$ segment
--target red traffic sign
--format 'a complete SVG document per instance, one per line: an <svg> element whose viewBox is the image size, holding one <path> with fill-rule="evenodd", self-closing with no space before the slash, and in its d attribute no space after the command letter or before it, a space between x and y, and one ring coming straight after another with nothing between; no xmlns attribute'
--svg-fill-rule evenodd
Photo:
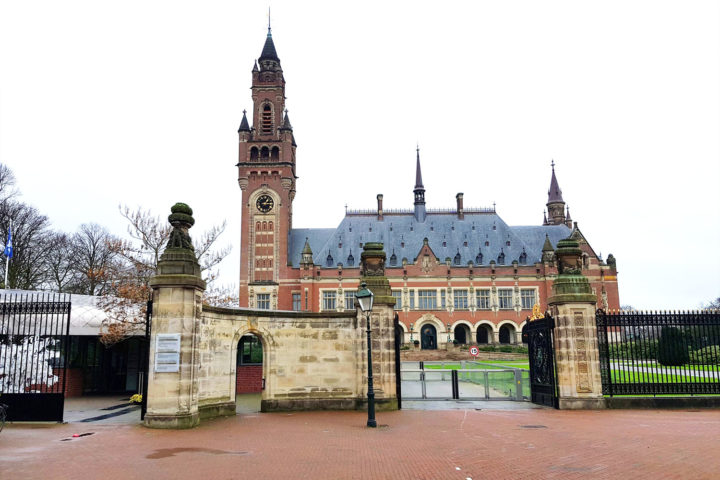
<svg viewBox="0 0 720 480"><path fill-rule="evenodd" d="M478 347L474 346L471 346L469 350L470 355L476 357L479 355L479 351Z"/></svg>

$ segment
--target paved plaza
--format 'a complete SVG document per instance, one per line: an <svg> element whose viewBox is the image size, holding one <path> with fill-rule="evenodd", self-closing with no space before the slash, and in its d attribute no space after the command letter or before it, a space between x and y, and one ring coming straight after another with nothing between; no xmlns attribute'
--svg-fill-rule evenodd
<svg viewBox="0 0 720 480"><path fill-rule="evenodd" d="M379 429L366 429L364 412L310 412L261 414L253 411L252 402L238 405L238 416L205 421L196 429L181 431L150 430L137 424L137 409L101 420L81 421L101 416L90 403L73 405L68 424L12 424L0 433L0 478L5 479L224 479L247 478L292 479L591 479L711 479L720 477L720 412L713 410L644 410L560 411L546 408L506 409L519 402L408 402L406 411L378 412Z"/></svg>

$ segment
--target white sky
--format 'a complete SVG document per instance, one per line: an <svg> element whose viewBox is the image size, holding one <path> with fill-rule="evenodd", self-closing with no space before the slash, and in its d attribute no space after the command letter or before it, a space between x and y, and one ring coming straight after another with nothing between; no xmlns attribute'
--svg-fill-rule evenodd
<svg viewBox="0 0 720 480"><path fill-rule="evenodd" d="M509 225L540 225L547 198L552 158L570 212L595 250L618 258L621 303L652 309L693 308L720 295L720 3L715 1L488 2L321 2L271 1L273 35L287 83L287 104L298 144L298 190L294 205L294 227L335 227L341 220L346 202L351 208L374 208L376 193L384 193L384 208L411 208L416 146L419 141L428 208L454 207L456 192L465 192L465 207L497 205L498 212ZM117 205L143 206L165 216L177 200L192 205L197 223L194 233L227 218L225 239L235 250L224 263L221 283L238 284L240 190L237 184L237 130L244 108L251 110L251 68L265 41L268 3L228 1L0 1L0 6L0 160L15 171L24 200L48 216L57 230L74 231L81 223L98 222L119 235L126 229Z"/></svg>

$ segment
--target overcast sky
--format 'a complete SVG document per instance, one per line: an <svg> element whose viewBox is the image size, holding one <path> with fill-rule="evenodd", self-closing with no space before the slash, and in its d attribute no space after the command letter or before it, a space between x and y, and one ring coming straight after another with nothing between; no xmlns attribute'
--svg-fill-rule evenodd
<svg viewBox="0 0 720 480"><path fill-rule="evenodd" d="M416 145L419 141L428 208L454 207L456 192L465 192L465 207L486 207L497 201L497 211L509 225L541 225L553 159L564 199L595 252L617 257L621 303L651 309L694 308L720 295L720 1L487 2L322 2L272 1L272 33L287 83L287 103L298 147L294 227L336 227L345 208L374 208L376 193L384 193L384 208L411 208ZM244 109L251 110L251 69L265 42L268 3L231 1L4 1L0 1L0 160L15 172L24 200L48 216L57 230L74 231L81 223L96 222L121 235L126 230L117 205L142 206L165 216L174 202L184 201L194 209L197 223L191 234L227 219L224 241L235 249L222 267L224 284L238 284L241 192L237 184L237 129Z"/></svg>

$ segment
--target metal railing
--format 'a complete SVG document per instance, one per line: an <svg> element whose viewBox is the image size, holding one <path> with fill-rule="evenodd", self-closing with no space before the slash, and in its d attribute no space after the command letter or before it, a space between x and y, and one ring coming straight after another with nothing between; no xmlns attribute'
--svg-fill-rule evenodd
<svg viewBox="0 0 720 480"><path fill-rule="evenodd" d="M400 373L403 400L499 400L528 401L530 395L528 370L509 367L485 368L492 365L464 362L403 362ZM424 368L427 366L438 366L439 368ZM461 368L452 368L459 363Z"/></svg>
<svg viewBox="0 0 720 480"><path fill-rule="evenodd" d="M598 309L596 315L602 384L604 395L693 395L720 394L720 312L708 310L691 312L647 312L629 311L607 312Z"/></svg>

